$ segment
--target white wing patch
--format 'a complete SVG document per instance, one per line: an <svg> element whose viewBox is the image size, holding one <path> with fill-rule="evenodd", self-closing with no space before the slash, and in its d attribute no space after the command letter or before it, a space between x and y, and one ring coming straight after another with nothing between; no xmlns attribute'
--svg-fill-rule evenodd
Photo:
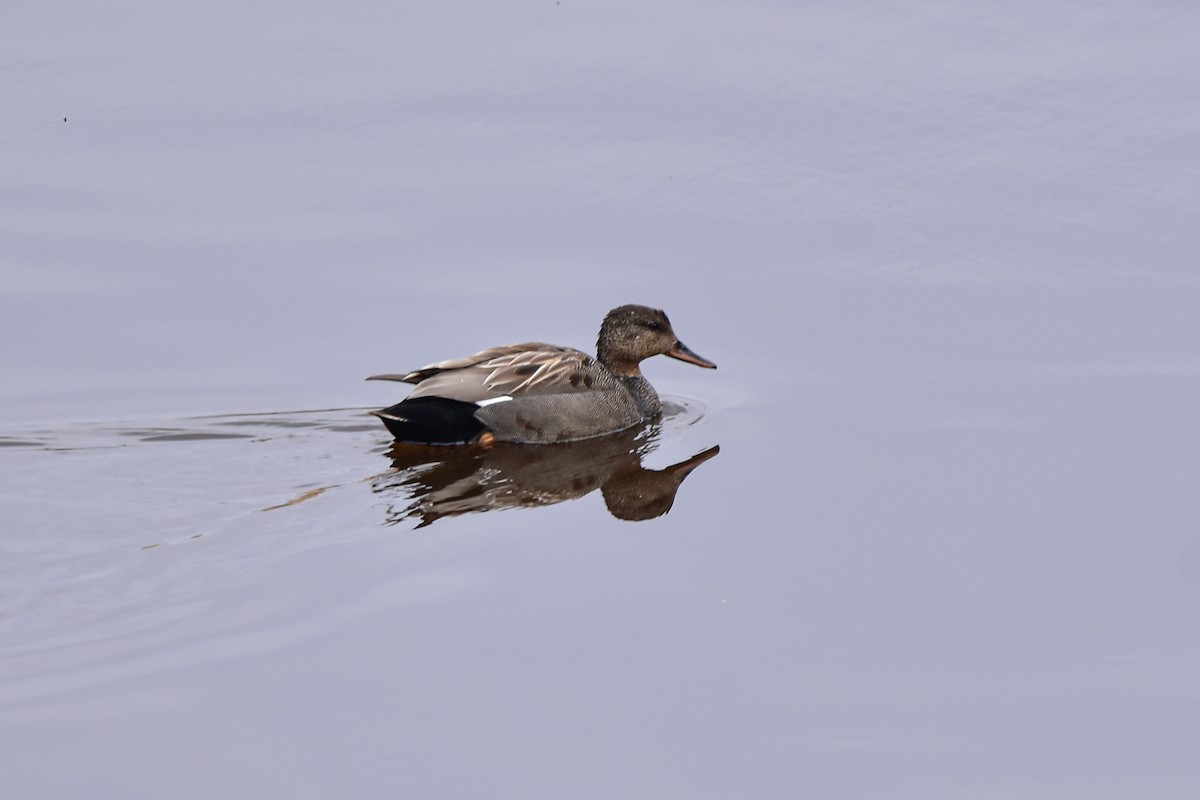
<svg viewBox="0 0 1200 800"><path fill-rule="evenodd" d="M505 394L504 396L489 398L481 400L476 403L479 407L483 407L498 403L510 401L514 398Z"/></svg>

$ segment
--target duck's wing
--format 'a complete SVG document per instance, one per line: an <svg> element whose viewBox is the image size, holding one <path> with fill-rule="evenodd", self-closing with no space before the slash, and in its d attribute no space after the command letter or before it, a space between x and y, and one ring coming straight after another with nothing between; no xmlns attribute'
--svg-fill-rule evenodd
<svg viewBox="0 0 1200 800"><path fill-rule="evenodd" d="M513 398L536 395L580 392L590 390L596 381L596 361L579 350L536 342L509 345L488 349L467 357L435 363L402 375L372 376L378 379L391 379L417 384L410 397L441 397L475 403L502 398Z"/></svg>
<svg viewBox="0 0 1200 800"><path fill-rule="evenodd" d="M577 441L624 430L643 421L645 416L629 392L618 386L605 389L525 395L504 402L482 403L475 416L498 440L532 443L547 443Z"/></svg>

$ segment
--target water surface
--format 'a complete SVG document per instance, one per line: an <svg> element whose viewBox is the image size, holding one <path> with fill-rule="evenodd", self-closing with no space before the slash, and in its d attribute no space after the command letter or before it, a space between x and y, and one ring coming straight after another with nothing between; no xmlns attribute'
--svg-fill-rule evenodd
<svg viewBox="0 0 1200 800"><path fill-rule="evenodd" d="M1180 5L870 3L852 8L764 3L563 3L437 5L211 4L166 12L141 3L25 5L6 14L0 240L0 791L5 797L852 798L1189 798L1200 788L1200 502L1194 489L1200 450L1200 336L1197 12ZM560 451L398 452L366 410L396 403L404 389L362 380L511 341L544 340L589 350L604 312L628 301L665 307L683 340L721 365L715 373L656 358L645 371L671 404L663 425Z"/></svg>

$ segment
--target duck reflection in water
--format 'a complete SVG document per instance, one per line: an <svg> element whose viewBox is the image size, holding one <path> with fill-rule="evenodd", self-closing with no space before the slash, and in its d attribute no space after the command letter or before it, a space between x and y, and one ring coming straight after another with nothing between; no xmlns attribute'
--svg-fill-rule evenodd
<svg viewBox="0 0 1200 800"><path fill-rule="evenodd" d="M622 520L637 521L659 517L670 511L681 483L699 465L717 455L720 447L714 446L662 470L644 469L641 459L655 448L659 428L653 425L600 438L559 444L552 447L498 442L457 447L431 446L397 442L388 453L395 470L375 479L373 491L383 495L402 495L404 505L389 505L387 524L418 520L417 528L428 526L440 518L478 512L550 505L583 497L599 487L610 514Z"/></svg>

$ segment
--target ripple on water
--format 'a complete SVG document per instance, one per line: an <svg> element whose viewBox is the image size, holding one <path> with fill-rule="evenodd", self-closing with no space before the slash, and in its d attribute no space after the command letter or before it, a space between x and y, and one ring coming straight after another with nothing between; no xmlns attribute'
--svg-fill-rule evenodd
<svg viewBox="0 0 1200 800"><path fill-rule="evenodd" d="M322 590L336 594L326 605L350 602L346 587L305 585L304 593L268 583L309 551L346 554L387 541L400 521L410 528L459 514L561 503L596 492L609 512L621 520L652 519L669 511L684 478L715 455L708 408L691 398L667 397L662 421L615 437L565 445L510 445L467 454L466 448L438 448L412 463L396 460L388 433L363 409L331 409L62 426L54 431L26 429L1 438L0 476L13 502L6 503L6 546L14 557L0 561L0 596L5 596L5 613L0 620L0 669L10 676L6 690L13 697L60 691L91 681L129 677L151 668L168 654L236 652L241 641L263 641L264 634L288 629L298 636L319 623ZM595 503L578 505L574 531L608 522ZM534 529L546 518L527 513L518 525ZM214 609L239 601L237 616L223 617ZM431 497L438 468L447 479ZM454 532L445 522L436 530Z"/></svg>

